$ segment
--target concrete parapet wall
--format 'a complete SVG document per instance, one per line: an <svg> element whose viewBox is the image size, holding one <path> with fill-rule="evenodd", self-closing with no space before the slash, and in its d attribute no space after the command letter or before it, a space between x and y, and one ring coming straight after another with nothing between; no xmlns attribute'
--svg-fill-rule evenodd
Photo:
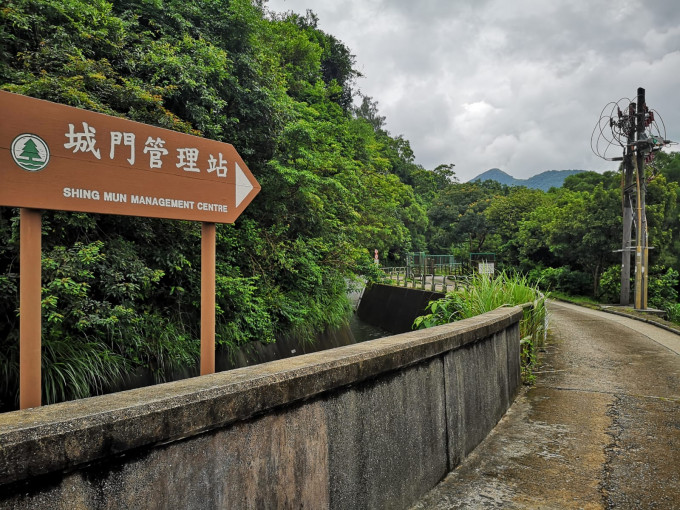
<svg viewBox="0 0 680 510"><path fill-rule="evenodd" d="M517 307L500 309L456 323L259 365L125 392L0 415L0 508L70 509L169 508L406 508L431 488L485 437L508 408L519 387L519 322L523 311Z"/></svg>

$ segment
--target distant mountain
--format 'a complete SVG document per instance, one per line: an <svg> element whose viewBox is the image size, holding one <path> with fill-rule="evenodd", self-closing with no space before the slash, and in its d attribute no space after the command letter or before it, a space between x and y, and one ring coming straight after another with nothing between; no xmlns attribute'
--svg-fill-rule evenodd
<svg viewBox="0 0 680 510"><path fill-rule="evenodd" d="M510 186L524 186L528 188L539 189L546 191L553 187L558 188L562 186L564 179L568 176L584 172L586 170L549 170L536 175L528 179L517 179L497 168L493 168L485 172L470 180L469 182L491 180Z"/></svg>
<svg viewBox="0 0 680 510"><path fill-rule="evenodd" d="M492 168L472 179L468 182L481 181L492 180L509 186L518 185L521 181L518 179L516 179L508 174L497 168Z"/></svg>

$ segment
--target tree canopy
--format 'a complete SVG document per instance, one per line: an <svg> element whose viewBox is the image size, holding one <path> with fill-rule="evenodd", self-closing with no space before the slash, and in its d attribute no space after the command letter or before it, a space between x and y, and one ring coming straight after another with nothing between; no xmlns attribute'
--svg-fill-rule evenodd
<svg viewBox="0 0 680 510"><path fill-rule="evenodd" d="M255 339L269 343L282 334L294 333L310 340L316 332L347 320L346 282L370 267L369 251L400 254L411 249L414 239L423 244L427 214L411 187L401 180L397 170L414 164L395 147L404 142L375 127L352 108L357 73L351 52L339 39L318 29L314 14L270 16L260 3L243 0L9 0L0 11L0 87L6 90L234 144L263 188L259 196L235 224L218 226L217 253L217 340L222 347L233 348ZM43 333L46 401L78 397L101 391L115 373L140 367L150 368L160 381L197 358L200 317L200 262L198 225L187 222L46 211L43 216ZM3 367L0 390L3 407L15 405L18 355L18 212L4 207L0 214L0 361ZM94 380L84 368L86 364L103 368Z"/></svg>

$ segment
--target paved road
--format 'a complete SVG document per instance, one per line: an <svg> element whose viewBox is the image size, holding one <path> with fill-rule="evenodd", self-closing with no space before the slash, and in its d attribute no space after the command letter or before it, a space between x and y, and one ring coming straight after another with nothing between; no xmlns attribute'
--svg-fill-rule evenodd
<svg viewBox="0 0 680 510"><path fill-rule="evenodd" d="M552 301L549 306L551 322L548 342L535 388L524 390L493 432L460 466L412 509L466 509L483 508L523 509L608 508L633 509L680 509L680 336L641 322Z"/></svg>

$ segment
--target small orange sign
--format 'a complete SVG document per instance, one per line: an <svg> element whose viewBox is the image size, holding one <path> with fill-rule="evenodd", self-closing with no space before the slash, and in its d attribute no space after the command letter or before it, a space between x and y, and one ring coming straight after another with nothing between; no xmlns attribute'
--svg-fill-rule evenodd
<svg viewBox="0 0 680 510"><path fill-rule="evenodd" d="M4 206L140 216L222 223L233 223L260 190L260 186L232 145L176 132L119 118L6 92L0 90L0 205Z"/></svg>

